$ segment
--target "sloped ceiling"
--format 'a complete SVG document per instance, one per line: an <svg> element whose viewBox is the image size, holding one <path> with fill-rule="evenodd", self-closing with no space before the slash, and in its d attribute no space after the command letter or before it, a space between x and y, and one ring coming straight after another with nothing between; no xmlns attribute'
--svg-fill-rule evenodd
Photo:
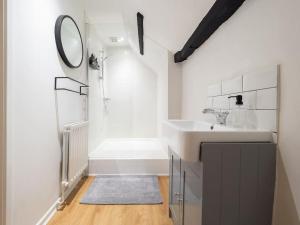
<svg viewBox="0 0 300 225"><path fill-rule="evenodd" d="M111 47L124 46L128 46L128 39L123 37L127 37L127 32L125 29L125 25L124 27L123 22L113 22L115 23L107 22L109 23L105 23L93 24L94 29L97 35L101 40L104 45ZM121 37L125 39L121 42L112 42L111 38L115 38L114 37L120 38Z"/></svg>
<svg viewBox="0 0 300 225"><path fill-rule="evenodd" d="M126 32L128 41L131 45L138 46L137 37L136 12L141 12L144 16L144 28L145 36L165 48L174 53L181 49L202 19L214 3L216 0L87 0L86 5L86 13L89 23L94 23L98 24L105 23L118 23L123 25Z"/></svg>

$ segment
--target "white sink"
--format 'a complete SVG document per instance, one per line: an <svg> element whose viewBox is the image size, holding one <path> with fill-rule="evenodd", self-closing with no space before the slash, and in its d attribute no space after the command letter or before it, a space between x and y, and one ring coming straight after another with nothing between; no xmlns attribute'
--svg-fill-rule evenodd
<svg viewBox="0 0 300 225"><path fill-rule="evenodd" d="M272 131L256 130L248 130L240 129L217 125L212 126L212 124L205 122L199 121L177 120L168 120L163 123L162 133L164 142L168 147L184 160L189 161L199 161L200 145L203 142L273 142Z"/></svg>

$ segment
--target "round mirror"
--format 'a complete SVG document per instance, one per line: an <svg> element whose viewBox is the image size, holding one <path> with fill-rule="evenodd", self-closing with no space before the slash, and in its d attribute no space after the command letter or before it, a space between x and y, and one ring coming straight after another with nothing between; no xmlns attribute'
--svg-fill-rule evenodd
<svg viewBox="0 0 300 225"><path fill-rule="evenodd" d="M76 23L72 17L65 15L61 15L63 16L59 16L56 22L55 29L55 36L57 48L60 55L62 59L66 65L72 68L77 68L81 65L83 58L83 45L81 35L78 27Z"/></svg>

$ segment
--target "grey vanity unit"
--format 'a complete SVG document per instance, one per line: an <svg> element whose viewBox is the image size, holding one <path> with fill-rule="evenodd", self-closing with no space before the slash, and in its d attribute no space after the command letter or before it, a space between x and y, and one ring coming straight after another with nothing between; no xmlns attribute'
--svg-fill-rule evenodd
<svg viewBox="0 0 300 225"><path fill-rule="evenodd" d="M200 147L200 157L199 161L193 162L188 162L181 159L169 148L170 166L170 196L169 211L175 225L271 225L274 193L276 164L276 145L271 143L202 143Z"/></svg>

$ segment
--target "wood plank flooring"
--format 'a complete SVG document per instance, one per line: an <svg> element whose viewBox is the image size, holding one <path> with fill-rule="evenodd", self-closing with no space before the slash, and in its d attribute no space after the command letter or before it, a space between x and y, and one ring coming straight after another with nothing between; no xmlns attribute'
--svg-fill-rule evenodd
<svg viewBox="0 0 300 225"><path fill-rule="evenodd" d="M95 177L89 177L73 197L73 198L63 210L56 213L48 225L172 225L172 221L168 216L168 177L159 177L160 188L163 199L163 204L157 205L84 205L79 203L80 200L86 192Z"/></svg>

